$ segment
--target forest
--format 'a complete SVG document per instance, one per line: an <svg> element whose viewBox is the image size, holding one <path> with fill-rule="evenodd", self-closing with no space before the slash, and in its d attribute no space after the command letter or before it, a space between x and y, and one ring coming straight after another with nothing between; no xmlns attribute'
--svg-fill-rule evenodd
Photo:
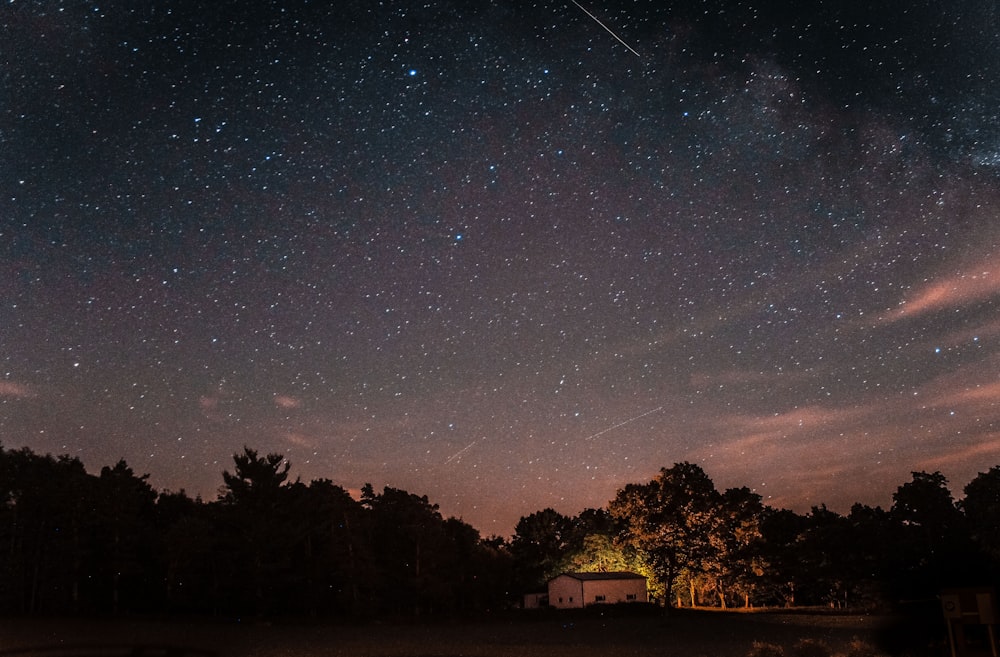
<svg viewBox="0 0 1000 657"><path fill-rule="evenodd" d="M360 618L479 614L518 607L525 593L543 590L547 579L563 571L631 570L648 576L652 598L664 606L761 607L820 606L864 610L889 610L910 602L932 600L943 587L993 584L1000 572L1000 465L976 476L957 502L942 473L916 472L894 492L890 509L855 504L846 516L820 506L804 514L769 507L748 487L719 491L700 466L685 462L662 468L651 482L626 484L604 508L586 509L572 517L547 508L520 518L512 538L485 537L461 519L445 518L428 498L395 488L364 486L359 500L325 478L306 483L289 477L290 465L282 454L261 454L248 447L233 456L233 471L224 470L217 500L205 501L182 492L156 491L123 460L90 475L78 458L35 454L29 448L7 449L0 445L0 611L9 615L158 614L271 617Z"/></svg>

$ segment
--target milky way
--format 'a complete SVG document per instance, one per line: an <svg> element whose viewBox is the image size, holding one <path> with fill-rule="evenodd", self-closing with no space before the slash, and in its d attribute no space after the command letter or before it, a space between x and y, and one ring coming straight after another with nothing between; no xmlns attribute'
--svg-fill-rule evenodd
<svg viewBox="0 0 1000 657"><path fill-rule="evenodd" d="M508 535L519 517L550 506L569 514L608 502L618 488L685 459L700 464L720 487L751 486L770 505L804 511L823 502L843 513L854 501L885 506L912 470L943 471L957 494L976 473L1000 463L1000 270L1000 16L988 0L888 3L879 12L840 2L536 3L286 2L141 3L11 0L0 9L0 443L79 457L91 471L124 458L155 486L213 497L242 445L285 454L302 480L324 477L353 490L367 482L418 492L487 533Z"/></svg>

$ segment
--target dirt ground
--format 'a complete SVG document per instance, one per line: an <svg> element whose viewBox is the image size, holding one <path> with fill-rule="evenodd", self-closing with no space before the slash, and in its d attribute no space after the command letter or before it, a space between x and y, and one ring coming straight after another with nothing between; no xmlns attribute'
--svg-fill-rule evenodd
<svg viewBox="0 0 1000 657"><path fill-rule="evenodd" d="M608 612L569 613L525 612L484 620L384 623L371 622L355 625L282 622L200 621L117 619L74 620L38 619L0 619L0 657L251 657L563 657L645 657L772 657L779 653L787 657L876 657L902 655L917 657L945 655L944 628L902 623L900 618L856 614L682 612L631 614Z"/></svg>

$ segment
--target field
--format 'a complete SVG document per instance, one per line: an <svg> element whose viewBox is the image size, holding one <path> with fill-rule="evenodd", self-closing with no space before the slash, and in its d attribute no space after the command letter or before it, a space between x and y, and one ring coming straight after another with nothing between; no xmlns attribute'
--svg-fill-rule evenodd
<svg viewBox="0 0 1000 657"><path fill-rule="evenodd" d="M609 610L602 612L587 611L578 613L528 612L485 620L384 623L371 622L357 625L327 624L136 620L72 620L0 619L0 655L60 657L128 655L134 657L554 657L675 657L880 657L888 655L936 656L948 654L943 641L944 627L900 628L898 619L850 614L761 612L755 613L681 611L666 615L657 610L639 614Z"/></svg>

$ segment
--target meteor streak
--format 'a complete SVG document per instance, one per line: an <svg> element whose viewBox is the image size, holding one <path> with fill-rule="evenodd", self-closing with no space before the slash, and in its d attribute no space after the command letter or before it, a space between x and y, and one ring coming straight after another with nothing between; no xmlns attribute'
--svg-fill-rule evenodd
<svg viewBox="0 0 1000 657"><path fill-rule="evenodd" d="M573 3L603 28L632 53L641 58L641 55L601 21L593 14L585 8L576 0L572 0Z"/></svg>
<svg viewBox="0 0 1000 657"><path fill-rule="evenodd" d="M444 461L444 466L450 463L459 457L464 453L474 446L479 440L477 439L465 447L454 454Z"/></svg>
<svg viewBox="0 0 1000 657"><path fill-rule="evenodd" d="M638 415L606 428L585 438L588 441L600 436L615 429L619 428L644 417L662 410L663 406L661 406Z"/></svg>

